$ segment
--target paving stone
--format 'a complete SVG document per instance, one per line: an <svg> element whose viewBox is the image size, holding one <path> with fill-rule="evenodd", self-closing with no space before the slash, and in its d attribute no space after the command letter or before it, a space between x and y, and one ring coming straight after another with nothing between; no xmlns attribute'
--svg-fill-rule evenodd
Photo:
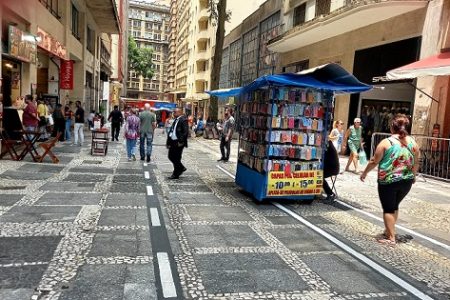
<svg viewBox="0 0 450 300"><path fill-rule="evenodd" d="M194 193L197 192L206 193L210 193L212 192L210 188L205 185L187 185L172 183L169 187L171 190L171 192L178 192L176 193L183 192L190 192Z"/></svg>
<svg viewBox="0 0 450 300"><path fill-rule="evenodd" d="M26 188L26 185L15 185L13 186L0 186L0 190L9 191L22 190Z"/></svg>
<svg viewBox="0 0 450 300"><path fill-rule="evenodd" d="M310 268L320 276L331 286L333 290L339 293L375 293L391 291L397 291L398 287L393 282L389 281L383 276L369 268L347 254L314 254L316 255L304 256L301 258L308 266Z"/></svg>
<svg viewBox="0 0 450 300"><path fill-rule="evenodd" d="M69 164L73 159L73 157L69 156L59 155L56 153L54 154L58 157L59 161L58 165L67 164ZM31 156L27 155L24 159L23 161L26 162L34 163L34 161ZM50 156L46 156L43 161L43 163L53 163L52 158L51 160Z"/></svg>
<svg viewBox="0 0 450 300"><path fill-rule="evenodd" d="M37 286L41 279L44 272L47 269L48 265L39 265L35 266L9 267L0 268L0 291L3 289L12 289L33 288ZM3 299L10 299L8 298L0 298ZM25 297L21 299L26 299Z"/></svg>
<svg viewBox="0 0 450 300"><path fill-rule="evenodd" d="M190 245L195 248L200 247L245 247L268 246L248 225L228 225L224 226L220 225L205 226L185 225L183 227Z"/></svg>
<svg viewBox="0 0 450 300"><path fill-rule="evenodd" d="M70 289L63 292L59 298L62 300L90 300L94 299L123 300L123 295L126 269L126 265L84 265L79 270L76 278L72 284Z"/></svg>
<svg viewBox="0 0 450 300"><path fill-rule="evenodd" d="M39 172L41 173L25 172L9 170L8 170L1 174L0 175L0 179L6 179L27 180L45 180L55 175L51 173L47 173Z"/></svg>
<svg viewBox="0 0 450 300"><path fill-rule="evenodd" d="M124 286L124 300L146 300L157 299L157 296L156 287L146 284L140 284L126 283Z"/></svg>
<svg viewBox="0 0 450 300"><path fill-rule="evenodd" d="M62 238L61 236L44 236L42 237L0 237L0 264L18 263L31 262L35 262L39 261L44 262L49 262L53 256L53 253Z"/></svg>
<svg viewBox="0 0 450 300"><path fill-rule="evenodd" d="M14 205L17 202L21 200L24 196L25 195L9 194L0 194L0 206L10 206Z"/></svg>
<svg viewBox="0 0 450 300"><path fill-rule="evenodd" d="M40 190L51 191L56 191L75 192L90 192L94 191L95 183L82 183L62 182L49 182L40 187Z"/></svg>
<svg viewBox="0 0 450 300"><path fill-rule="evenodd" d="M221 254L195 255L195 260L204 285L208 293L223 293L281 291L305 290L308 287L301 277L294 271L276 254Z"/></svg>
<svg viewBox="0 0 450 300"><path fill-rule="evenodd" d="M17 300L30 299L34 292L34 288L20 288L14 289L0 288L0 299L15 300Z"/></svg>
<svg viewBox="0 0 450 300"><path fill-rule="evenodd" d="M138 174L143 176L143 171L142 166L139 165L138 167L134 168L120 168L120 167L116 170L116 174Z"/></svg>
<svg viewBox="0 0 450 300"><path fill-rule="evenodd" d="M272 224L277 225L286 225L299 224L299 221L289 216L266 216L266 217Z"/></svg>
<svg viewBox="0 0 450 300"><path fill-rule="evenodd" d="M147 182L151 182L147 179L145 179L143 170L142 172L141 170L141 174L137 175L130 174L126 175L115 175L113 178L113 183L120 183L127 182L125 183L143 182L141 183Z"/></svg>
<svg viewBox="0 0 450 300"><path fill-rule="evenodd" d="M151 251L150 236L148 231L142 231L139 233L136 231L108 231L104 232L96 232L89 255L90 257L101 256L107 257L120 256L129 256L133 257L140 256L150 256L152 252Z"/></svg>
<svg viewBox="0 0 450 300"><path fill-rule="evenodd" d="M145 206L147 205L146 196L142 194L132 194L134 195L126 194L109 194L106 199L106 201L105 206L109 207L116 206Z"/></svg>
<svg viewBox="0 0 450 300"><path fill-rule="evenodd" d="M197 194L199 195L191 194L177 194L172 196L171 198L171 202L175 203L186 204L209 204L213 205L218 204L220 205L224 203L223 202L222 200L212 193L208 194Z"/></svg>
<svg viewBox="0 0 450 300"><path fill-rule="evenodd" d="M146 184L142 183L130 182L126 182L128 183L116 183L112 184L109 190L110 192L115 193L146 193Z"/></svg>
<svg viewBox="0 0 450 300"><path fill-rule="evenodd" d="M109 168L99 167L91 168L93 167L75 167L70 169L69 168L69 172L79 173L92 174L113 174L114 170Z"/></svg>
<svg viewBox="0 0 450 300"><path fill-rule="evenodd" d="M102 161L96 160L83 160L82 164L85 165L97 165L102 164Z"/></svg>
<svg viewBox="0 0 450 300"><path fill-rule="evenodd" d="M148 226L149 222L147 213L147 209L104 209L101 214L98 224L100 226Z"/></svg>
<svg viewBox="0 0 450 300"><path fill-rule="evenodd" d="M70 174L65 178L64 177L63 181L74 182L98 182L105 181L107 176L105 175L82 174Z"/></svg>
<svg viewBox="0 0 450 300"><path fill-rule="evenodd" d="M254 221L242 208L238 207L217 207L211 206L205 207L201 206L199 207L193 206L195 207L186 207L187 212L193 221Z"/></svg>
<svg viewBox="0 0 450 300"><path fill-rule="evenodd" d="M305 227L303 228L282 228L270 229L269 232L275 236L279 240L288 248L293 251L300 252L323 251L334 251L339 249L332 244L328 242L325 238L320 237L309 229Z"/></svg>
<svg viewBox="0 0 450 300"><path fill-rule="evenodd" d="M40 197L36 204L39 205L73 205L77 206L84 205L97 205L100 201L103 195L99 193L86 193L82 194L78 193L47 193Z"/></svg>
<svg viewBox="0 0 450 300"><path fill-rule="evenodd" d="M80 153L81 149L81 147L68 145L65 145L61 147L57 147L52 150L53 151L56 153Z"/></svg>
<svg viewBox="0 0 450 300"><path fill-rule="evenodd" d="M125 281L125 283L134 284L149 284L154 283L156 279L155 280L154 268L153 264L143 264L141 265L127 265ZM148 230L146 233L148 234ZM145 254L148 255L150 254Z"/></svg>
<svg viewBox="0 0 450 300"><path fill-rule="evenodd" d="M17 171L31 172L35 172L54 173L58 173L62 171L65 167L64 166L54 165L47 165L32 163L27 163L17 169Z"/></svg>
<svg viewBox="0 0 450 300"><path fill-rule="evenodd" d="M0 222L28 223L41 222L73 222L78 214L81 208L80 206L15 206L5 213L0 216Z"/></svg>

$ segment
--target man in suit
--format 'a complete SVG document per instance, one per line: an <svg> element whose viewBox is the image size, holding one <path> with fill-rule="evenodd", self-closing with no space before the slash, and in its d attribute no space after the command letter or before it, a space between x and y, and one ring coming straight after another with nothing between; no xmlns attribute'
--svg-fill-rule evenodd
<svg viewBox="0 0 450 300"><path fill-rule="evenodd" d="M187 170L181 162L183 149L188 146L187 142L189 131L188 120L182 113L181 108L176 108L173 113L174 117L174 120L168 134L166 145L168 149L168 157L174 166L174 170L172 174L168 179L178 179L181 174Z"/></svg>

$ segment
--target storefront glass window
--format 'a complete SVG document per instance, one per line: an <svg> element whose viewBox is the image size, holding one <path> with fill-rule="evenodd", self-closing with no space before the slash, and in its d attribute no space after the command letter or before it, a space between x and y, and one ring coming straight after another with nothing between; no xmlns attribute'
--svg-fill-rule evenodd
<svg viewBox="0 0 450 300"><path fill-rule="evenodd" d="M231 44L230 46L229 55L229 79L230 87L237 87L241 86L241 48L242 40L240 39Z"/></svg>
<svg viewBox="0 0 450 300"><path fill-rule="evenodd" d="M222 51L222 60L220 73L220 77L219 88L227 88L229 87L228 83L229 75L229 49L228 47Z"/></svg>
<svg viewBox="0 0 450 300"><path fill-rule="evenodd" d="M274 14L263 21L260 25L260 31L259 68L258 76L262 76L264 75L271 74L278 61L278 55L270 51L267 47L268 41L278 36L280 27L280 13L279 11Z"/></svg>
<svg viewBox="0 0 450 300"><path fill-rule="evenodd" d="M243 37L244 44L243 48L242 61L242 86L250 83L257 78L257 64L255 63L258 59L258 29L257 27L252 30L246 33Z"/></svg>

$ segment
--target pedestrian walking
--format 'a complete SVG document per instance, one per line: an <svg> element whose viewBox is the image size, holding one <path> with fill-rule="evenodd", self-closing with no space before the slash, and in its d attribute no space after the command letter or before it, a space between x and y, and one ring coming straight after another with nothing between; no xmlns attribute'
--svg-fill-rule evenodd
<svg viewBox="0 0 450 300"><path fill-rule="evenodd" d="M113 111L111 111L108 117L108 121L112 122L111 123L111 141L115 141L114 140L118 141L118 138L120 133L120 129L123 123L123 116L119 109L120 108L116 105L115 104Z"/></svg>
<svg viewBox="0 0 450 300"><path fill-rule="evenodd" d="M136 143L139 136L140 125L140 121L138 117L137 118L135 109L130 109L129 115L127 118L125 123L124 136L126 140L126 144L127 154L128 161L134 160L135 161L136 160L135 151Z"/></svg>
<svg viewBox="0 0 450 300"><path fill-rule="evenodd" d="M37 111L39 119L39 131L41 134L39 141L44 141L48 140L47 125L47 121L48 111L47 107L42 99L39 99L38 102Z"/></svg>
<svg viewBox="0 0 450 300"><path fill-rule="evenodd" d="M68 105L66 105L64 110L65 126L65 139L66 141L70 141L71 139L71 133L72 121L73 113Z"/></svg>
<svg viewBox="0 0 450 300"><path fill-rule="evenodd" d="M232 115L232 111L229 107L229 109L226 109L224 116L224 120L222 127L221 136L220 149L222 157L217 161L221 161L225 162L229 161L230 153L230 149L232 137L234 131L234 127L235 121L233 116Z"/></svg>
<svg viewBox="0 0 450 300"><path fill-rule="evenodd" d="M174 119L172 114L170 114L167 118L165 122L165 130L167 135L168 135L171 127L173 123Z"/></svg>
<svg viewBox="0 0 450 300"><path fill-rule="evenodd" d="M336 198L336 196L333 190L329 185L325 178L327 178L338 175L340 166L338 154L336 149L332 142L329 140L324 157L323 178L324 176L323 185L323 189L327 196L325 200L331 202Z"/></svg>
<svg viewBox="0 0 450 300"><path fill-rule="evenodd" d="M94 119L96 115L95 110L91 110L91 111L88 116L87 121L88 119L88 125L90 130L93 130L94 128Z"/></svg>
<svg viewBox="0 0 450 300"><path fill-rule="evenodd" d="M168 159L172 162L174 169L172 174L168 179L178 179L181 174L187 170L181 161L184 147L188 147L188 141L189 129L188 122L187 118L183 115L180 108L176 108L173 113L174 117L175 118L171 128L170 128L166 143L166 147L168 148Z"/></svg>
<svg viewBox="0 0 450 300"><path fill-rule="evenodd" d="M26 107L25 107L23 112L22 119L23 125L26 131L31 131L33 132L37 130L38 126L40 120L38 115L36 103L35 104L31 95L26 95L25 98ZM34 137L34 135L30 135L29 137L30 139Z"/></svg>
<svg viewBox="0 0 450 300"><path fill-rule="evenodd" d="M52 115L54 122L52 137L56 137L58 133L60 133L59 140L60 141L64 141L65 125L66 121L64 115L62 111L62 105L60 104L56 104L55 108L53 111Z"/></svg>
<svg viewBox="0 0 450 300"><path fill-rule="evenodd" d="M329 140L331 140L333 145L335 148L338 154L341 152L342 145L343 139L343 132L342 127L344 123L340 120L338 120L334 122L332 131L331 131L329 136Z"/></svg>
<svg viewBox="0 0 450 300"><path fill-rule="evenodd" d="M76 101L76 108L77 108L75 112L74 137L74 145L78 145L81 146L84 142L84 125L85 119L84 114L84 110L81 106L81 102L80 101Z"/></svg>
<svg viewBox="0 0 450 300"><path fill-rule="evenodd" d="M344 171L349 171L350 164L353 162L355 169L355 173L359 173L358 166L358 154L360 150L363 150L363 146L364 144L362 138L362 133L363 129L361 125L361 118L354 118L354 125L350 126L345 135L344 140L342 147L344 150L348 147L350 150L350 156Z"/></svg>
<svg viewBox="0 0 450 300"><path fill-rule="evenodd" d="M146 162L150 162L151 158L152 150L152 146L154 131L157 125L156 114L150 111L150 104L146 103L144 107L144 111L139 114L140 124L140 159L143 160L146 158Z"/></svg>
<svg viewBox="0 0 450 300"><path fill-rule="evenodd" d="M382 140L378 145L373 156L364 171L360 177L361 181L365 181L367 174L378 165L378 192L383 211L383 217L385 228L384 235L377 241L383 244L392 245L396 245L395 225L398 219L399 211L399 204L409 192L415 180L419 161L419 148L413 138L408 135L407 129L409 125L409 120L405 114L397 114L391 122L390 128L392 135L388 138Z"/></svg>

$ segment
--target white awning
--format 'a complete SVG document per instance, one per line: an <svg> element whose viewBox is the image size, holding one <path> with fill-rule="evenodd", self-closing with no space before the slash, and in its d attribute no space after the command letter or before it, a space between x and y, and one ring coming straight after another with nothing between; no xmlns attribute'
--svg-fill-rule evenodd
<svg viewBox="0 0 450 300"><path fill-rule="evenodd" d="M387 78L393 80L410 79L419 77L430 76L450 76L450 52L445 52L438 55L426 58L404 66L398 68L387 72Z"/></svg>

